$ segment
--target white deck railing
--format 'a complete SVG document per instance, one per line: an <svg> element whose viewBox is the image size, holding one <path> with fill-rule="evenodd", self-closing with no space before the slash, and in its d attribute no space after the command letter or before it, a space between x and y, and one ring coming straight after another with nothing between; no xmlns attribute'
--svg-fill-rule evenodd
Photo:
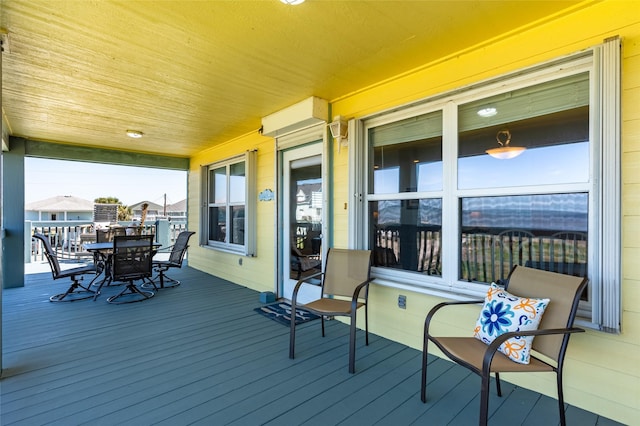
<svg viewBox="0 0 640 426"><path fill-rule="evenodd" d="M70 221L25 221L25 263L45 260L40 245L33 242L31 237L35 233L40 233L49 236L52 247L59 259L80 260L92 257L83 247L84 243L95 242L96 236L94 223L89 221L74 220ZM155 235L155 240L163 246L172 245L179 233L187 229L186 219L172 219L170 220L164 219L147 223L143 227L142 234L149 235ZM125 227L138 227L138 222L118 222L118 225Z"/></svg>

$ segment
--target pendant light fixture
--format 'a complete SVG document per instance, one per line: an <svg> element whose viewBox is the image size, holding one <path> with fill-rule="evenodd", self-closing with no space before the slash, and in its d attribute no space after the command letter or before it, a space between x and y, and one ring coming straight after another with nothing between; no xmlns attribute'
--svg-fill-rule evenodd
<svg viewBox="0 0 640 426"><path fill-rule="evenodd" d="M497 159L511 159L516 157L523 153L527 149L524 147L519 147L510 145L511 136L510 131L505 129L497 132L496 139L500 146L501 147L489 149L485 151L487 154Z"/></svg>

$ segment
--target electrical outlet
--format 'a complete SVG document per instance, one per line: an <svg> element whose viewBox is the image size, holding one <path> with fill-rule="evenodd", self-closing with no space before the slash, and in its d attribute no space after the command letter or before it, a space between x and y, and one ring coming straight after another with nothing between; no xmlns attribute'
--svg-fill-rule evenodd
<svg viewBox="0 0 640 426"><path fill-rule="evenodd" d="M398 298L398 307L402 309L406 309L406 296L402 295L399 295Z"/></svg>

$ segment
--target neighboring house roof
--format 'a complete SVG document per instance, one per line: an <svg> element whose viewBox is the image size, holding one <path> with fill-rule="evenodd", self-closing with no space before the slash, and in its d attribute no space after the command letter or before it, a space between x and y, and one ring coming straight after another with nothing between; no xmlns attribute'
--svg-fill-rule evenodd
<svg viewBox="0 0 640 426"><path fill-rule="evenodd" d="M140 201L140 202L127 206L133 211L141 211L142 209L142 204L147 203L148 205L148 211L161 211L163 210L163 206L152 202L150 201Z"/></svg>
<svg viewBox="0 0 640 426"><path fill-rule="evenodd" d="M156 211L160 213L164 212L164 206L148 201L140 201L140 202L133 204L129 206L134 212L142 210L142 204L147 203L149 204L148 211ZM166 209L167 212L186 212L186 199L177 202L172 204L167 204Z"/></svg>
<svg viewBox="0 0 640 426"><path fill-rule="evenodd" d="M57 196L33 202L25 204L25 211L36 211L59 212L69 211L78 212L93 212L94 206L94 202L92 201L72 196Z"/></svg>
<svg viewBox="0 0 640 426"><path fill-rule="evenodd" d="M186 199L177 202L169 205L167 205L167 211L170 212L185 212L187 203L186 204Z"/></svg>

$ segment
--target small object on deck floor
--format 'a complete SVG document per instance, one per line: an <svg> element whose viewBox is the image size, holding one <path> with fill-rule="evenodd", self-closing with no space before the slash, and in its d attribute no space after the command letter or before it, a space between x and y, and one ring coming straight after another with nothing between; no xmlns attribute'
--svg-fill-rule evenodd
<svg viewBox="0 0 640 426"><path fill-rule="evenodd" d="M260 303L271 303L275 302L275 294L272 292L263 292L261 293L260 294Z"/></svg>

